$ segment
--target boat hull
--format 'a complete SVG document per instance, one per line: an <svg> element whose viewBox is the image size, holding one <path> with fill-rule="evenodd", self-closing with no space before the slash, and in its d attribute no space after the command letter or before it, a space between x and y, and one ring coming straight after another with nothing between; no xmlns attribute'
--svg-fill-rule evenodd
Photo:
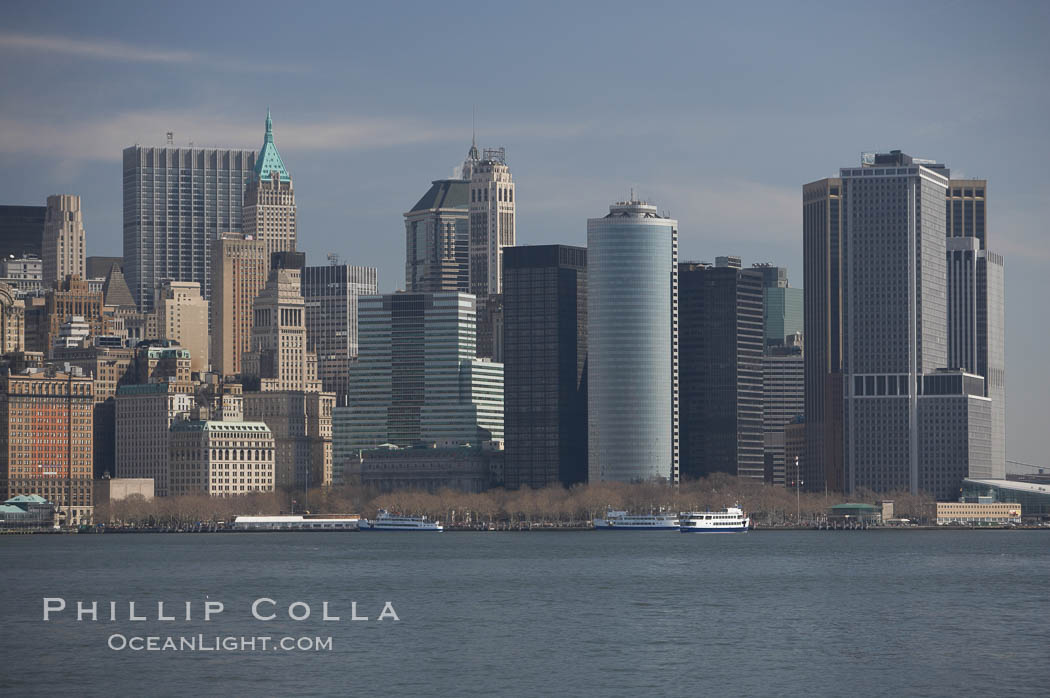
<svg viewBox="0 0 1050 698"><path fill-rule="evenodd" d="M605 531L619 530L626 531L670 531L679 530L680 527L671 525L663 526L639 526L603 523L600 524L596 522L594 525L594 530Z"/></svg>
<svg viewBox="0 0 1050 698"><path fill-rule="evenodd" d="M706 528L681 527L680 530L684 533L744 533L748 531L748 527L704 527Z"/></svg>

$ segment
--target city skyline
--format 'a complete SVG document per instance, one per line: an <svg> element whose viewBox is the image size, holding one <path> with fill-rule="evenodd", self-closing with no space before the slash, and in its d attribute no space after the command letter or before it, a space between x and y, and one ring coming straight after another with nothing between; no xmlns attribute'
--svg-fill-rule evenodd
<svg viewBox="0 0 1050 698"><path fill-rule="evenodd" d="M682 221L680 259L710 260L725 252L789 267L796 285L802 288L800 186L869 150L900 149L953 164L953 175L986 178L995 203L988 216L995 249L1008 260L1007 352L1011 363L1008 459L1041 463L1041 417L1035 397L1050 387L1038 358L1049 329L1023 320L1034 312L1031 302L1050 294L1050 281L1039 271L1050 251L1040 240L1040 204L1049 179L1038 167L1046 148L1038 118L1050 96L1039 77L1049 62L1039 39L1050 22L1046 8L1018 6L1003 14L983 6L947 17L934 6L909 9L912 26L925 40L902 44L875 66L865 65L894 21L876 8L823 10L814 26L815 8L766 8L767 25L748 27L743 10L722 9L702 31L709 40L685 42L661 60L632 50L597 67L577 50L575 34L556 28L537 30L535 19L500 8L470 19L477 32L513 21L520 27L506 37L509 52L525 53L524 37L542 35L549 53L524 66L483 66L474 81L495 86L498 99L478 103L478 143L504 147L523 195L517 214L517 244L583 244L581 223L632 186ZM368 52L396 16L365 8L343 49L298 39L274 60L241 58L266 42L265 36L245 38L237 48L217 39L224 24L259 21L217 7L214 28L162 42L146 40L140 18L73 6L59 14L15 3L0 50L13 69L1 84L11 98L0 112L6 205L42 205L50 193L81 195L89 255L120 254L120 156L126 146L163 146L166 130L175 131L174 143L257 150L260 121L267 106L273 108L283 158L296 177L300 246L315 265L331 250L358 264L378 267L381 293L403 286L403 214L431 180L451 176L470 143L470 111L476 99L463 94L443 96L422 108L423 100L446 90L418 72L420 53L414 47L385 66L368 62ZM638 7L587 20L620 36L639 27L658 26L673 39L682 31ZM646 83L653 94L671 102L658 114L613 94L611 86L633 80ZM943 106L943 114L901 116L897 103L922 96ZM804 87L815 68L837 83L832 94L815 95ZM341 64L362 66L338 76L342 90L320 89ZM60 89L44 96L29 83L50 80ZM338 224L346 204L356 209L353 225ZM216 105L213 98L220 86L238 97ZM416 18L402 28L411 36L426 30ZM840 67L828 64L826 55L846 56ZM77 96L77 110L55 109ZM299 22L324 25L308 11ZM821 39L813 50L799 45L816 36ZM693 71L712 61L724 69ZM585 85L571 78L581 73L592 77ZM281 86L281 101L273 100L273 84ZM790 47L792 62L775 58ZM862 23L865 33L841 31ZM558 60L571 67L558 75Z"/></svg>

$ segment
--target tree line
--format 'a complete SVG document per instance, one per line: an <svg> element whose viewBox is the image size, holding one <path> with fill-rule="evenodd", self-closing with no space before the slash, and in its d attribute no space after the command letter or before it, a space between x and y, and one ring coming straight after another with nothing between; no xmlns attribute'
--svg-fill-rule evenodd
<svg viewBox="0 0 1050 698"><path fill-rule="evenodd" d="M687 481L674 488L660 483L599 483L539 489L494 489L476 494L446 489L433 492L410 490L383 493L371 487L354 484L300 492L255 493L225 497L195 496L159 497L149 501L138 495L95 507L95 522L121 526L177 528L230 522L238 515L275 515L283 513L358 514L371 519L379 508L407 515L424 515L452 526L509 527L524 525L581 526L612 509L637 513L718 510L730 506L741 506L756 525L769 527L821 521L831 506L845 501L868 503L891 499L895 504L895 516L925 524L935 519L935 501L927 495L904 492L875 493L861 490L848 497L838 493L806 493L722 474L714 474L703 479Z"/></svg>

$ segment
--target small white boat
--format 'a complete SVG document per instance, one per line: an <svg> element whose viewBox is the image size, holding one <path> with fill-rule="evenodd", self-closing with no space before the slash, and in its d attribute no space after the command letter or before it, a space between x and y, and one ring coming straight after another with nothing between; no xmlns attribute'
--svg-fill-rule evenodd
<svg viewBox="0 0 1050 698"><path fill-rule="evenodd" d="M690 512L680 514L680 529L683 533L690 532L712 533L721 532L746 532L750 525L750 519L744 513L740 507L730 507L718 512L707 511L703 512Z"/></svg>
<svg viewBox="0 0 1050 698"><path fill-rule="evenodd" d="M595 530L679 530L678 516L670 513L631 514L626 511L608 510L604 519L598 517L593 521Z"/></svg>
<svg viewBox="0 0 1050 698"><path fill-rule="evenodd" d="M443 528L440 522L430 521L424 516L405 516L390 514L386 509L380 509L376 518L371 520L363 519L359 522L358 527L360 531L419 531L442 532Z"/></svg>

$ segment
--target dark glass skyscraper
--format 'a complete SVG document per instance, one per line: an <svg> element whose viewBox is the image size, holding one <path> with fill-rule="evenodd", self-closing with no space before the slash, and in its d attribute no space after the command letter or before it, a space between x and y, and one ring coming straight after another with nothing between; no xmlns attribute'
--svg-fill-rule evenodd
<svg viewBox="0 0 1050 698"><path fill-rule="evenodd" d="M805 449L800 465L801 477L807 489L841 491L844 485L843 443L842 330L842 256L843 212L842 179L827 178L803 185L803 219L805 378Z"/></svg>
<svg viewBox="0 0 1050 698"><path fill-rule="evenodd" d="M679 264L679 321L681 472L683 478L699 478L714 472L723 472L759 480L764 480L763 409L763 277L760 271L723 266L715 267L700 263Z"/></svg>
<svg viewBox="0 0 1050 698"><path fill-rule="evenodd" d="M42 248L42 242L47 206L32 206L2 205L0 209L0 257L6 258L10 256L19 257L30 254L40 257Z"/></svg>
<svg viewBox="0 0 1050 698"><path fill-rule="evenodd" d="M558 483L568 486L587 481L587 249L562 245L504 247L503 256L505 437L506 441L505 483L508 488L527 486L538 488Z"/></svg>

